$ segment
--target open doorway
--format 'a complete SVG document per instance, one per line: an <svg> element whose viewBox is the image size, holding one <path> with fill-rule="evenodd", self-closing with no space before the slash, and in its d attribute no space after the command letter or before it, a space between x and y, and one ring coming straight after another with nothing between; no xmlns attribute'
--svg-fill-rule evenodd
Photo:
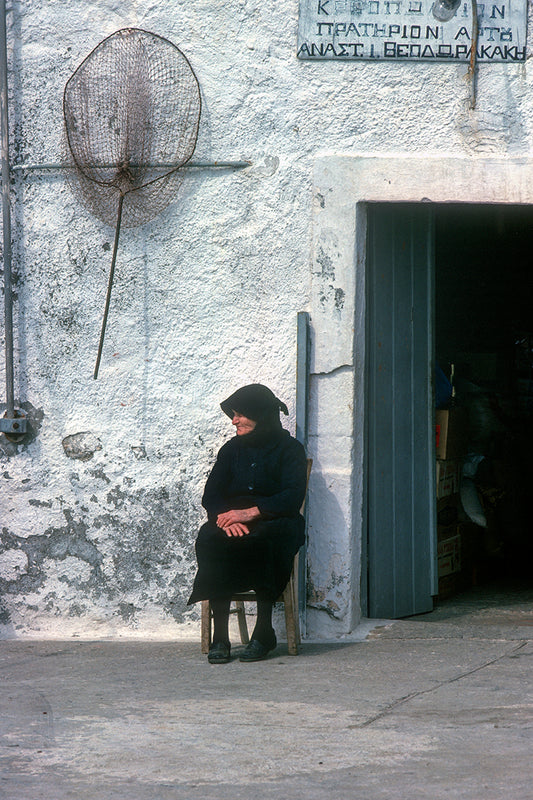
<svg viewBox="0 0 533 800"><path fill-rule="evenodd" d="M532 554L530 491L532 483L531 453L533 442L533 283L529 275L533 243L533 206L380 203L367 205L368 227L366 270L366 415L366 583L362 580L362 601L370 617L398 617L431 611L434 597L442 598L495 579L515 580L529 577Z"/></svg>
<svg viewBox="0 0 533 800"><path fill-rule="evenodd" d="M453 385L453 399L444 400L443 406L455 413L461 441L451 442L449 481L442 484L437 506L437 531L441 556L438 596L446 597L465 588L497 580L511 582L529 580L533 553L531 490L533 483L533 206L452 204L435 207L435 349L437 362ZM457 477L453 480L455 458Z"/></svg>

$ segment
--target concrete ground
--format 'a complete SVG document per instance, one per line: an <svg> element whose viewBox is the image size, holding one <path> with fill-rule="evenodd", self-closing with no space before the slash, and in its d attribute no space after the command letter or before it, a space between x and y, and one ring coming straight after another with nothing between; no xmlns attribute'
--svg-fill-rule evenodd
<svg viewBox="0 0 533 800"><path fill-rule="evenodd" d="M0 641L0 798L5 800L203 800L287 798L294 800L453 800L531 800L533 796L533 590L499 591L494 588L474 591L442 605L430 614L395 622L366 623L348 642L303 644L299 657L289 657L283 643L266 662L209 666L196 642L80 641Z"/></svg>

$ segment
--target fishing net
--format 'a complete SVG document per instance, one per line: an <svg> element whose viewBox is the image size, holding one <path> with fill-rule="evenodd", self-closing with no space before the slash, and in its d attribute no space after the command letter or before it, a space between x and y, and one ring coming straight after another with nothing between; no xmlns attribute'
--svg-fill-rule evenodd
<svg viewBox="0 0 533 800"><path fill-rule="evenodd" d="M89 54L67 82L64 92L63 105L67 144L75 170L74 175L87 203L96 216L113 226L116 222L119 195L129 195L123 209L122 224L126 226L139 225L153 218L170 202L182 179L180 169L192 156L197 140L201 105L199 85L188 60L174 44L155 34L138 29L128 28L118 31L104 40Z"/></svg>
<svg viewBox="0 0 533 800"><path fill-rule="evenodd" d="M68 81L64 89L63 105L67 150L73 169L69 171L85 203L98 218L115 227L115 243L95 377L98 372L121 225L132 226L143 224L158 214L172 200L184 176L180 169L192 156L197 140L201 107L199 84L188 60L174 44L158 35L133 27L118 31L104 40L87 56Z"/></svg>

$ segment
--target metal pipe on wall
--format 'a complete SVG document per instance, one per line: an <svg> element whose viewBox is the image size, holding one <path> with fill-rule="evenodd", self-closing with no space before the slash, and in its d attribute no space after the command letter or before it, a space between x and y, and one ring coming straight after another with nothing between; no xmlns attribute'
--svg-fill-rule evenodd
<svg viewBox="0 0 533 800"><path fill-rule="evenodd" d="M1 73L0 96L1 165L2 185L3 250L4 275L5 337L6 375L6 401L8 418L14 418L14 391L13 346L12 297L11 263L12 259L11 248L10 180L9 153L8 105L7 58L6 13L5 0L0 0L0 69Z"/></svg>
<svg viewBox="0 0 533 800"><path fill-rule="evenodd" d="M0 0L0 154L2 186L3 252L4 278L5 337L6 385L6 414L0 421L0 432L18 439L26 430L26 421L21 412L15 410L14 401L13 333L13 319L11 225L10 191L9 140L8 113L7 49L6 16L5 0Z"/></svg>

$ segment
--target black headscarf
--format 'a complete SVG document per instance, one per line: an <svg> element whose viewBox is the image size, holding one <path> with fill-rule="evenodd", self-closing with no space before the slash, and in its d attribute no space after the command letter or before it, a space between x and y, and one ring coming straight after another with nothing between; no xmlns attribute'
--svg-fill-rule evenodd
<svg viewBox="0 0 533 800"><path fill-rule="evenodd" d="M288 410L286 405L274 395L272 391L262 384L250 384L239 389L220 404L223 411L228 417L233 418L233 412L237 412L256 422L256 427L251 433L239 438L253 442L266 441L270 436L279 434L282 430L279 414L281 410L287 416Z"/></svg>

